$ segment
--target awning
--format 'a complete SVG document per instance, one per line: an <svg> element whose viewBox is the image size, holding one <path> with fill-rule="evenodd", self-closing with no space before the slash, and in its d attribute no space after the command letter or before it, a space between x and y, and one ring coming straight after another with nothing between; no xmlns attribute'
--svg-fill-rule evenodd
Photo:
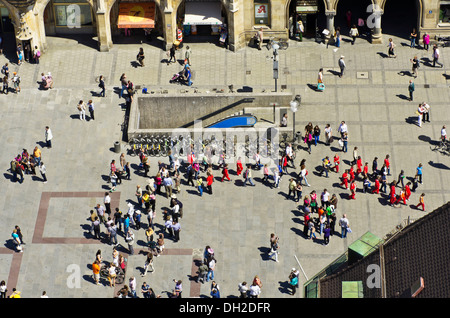
<svg viewBox="0 0 450 318"><path fill-rule="evenodd" d="M155 2L147 2L133 3L123 2L119 3L119 7L118 28L155 28Z"/></svg>
<svg viewBox="0 0 450 318"><path fill-rule="evenodd" d="M218 2L186 2L185 7L185 16L184 25L222 25L221 16L221 2L217 1Z"/></svg>

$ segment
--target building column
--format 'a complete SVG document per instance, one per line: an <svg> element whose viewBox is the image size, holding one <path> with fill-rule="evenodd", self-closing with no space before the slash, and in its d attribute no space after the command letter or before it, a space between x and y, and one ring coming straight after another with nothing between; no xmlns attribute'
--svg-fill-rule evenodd
<svg viewBox="0 0 450 318"><path fill-rule="evenodd" d="M102 52L108 52L112 48L113 44L112 40L110 20L108 12L109 10L102 11L98 10L95 14L96 18L97 29L97 33L99 49Z"/></svg>
<svg viewBox="0 0 450 318"><path fill-rule="evenodd" d="M236 36L244 31L244 23L237 23L239 12L239 6L236 0L230 0L228 11L229 9L227 29L228 33L228 40L229 50L234 51L238 50L242 46L239 42L239 38L240 37Z"/></svg>
<svg viewBox="0 0 450 318"><path fill-rule="evenodd" d="M166 7L164 10L163 15L164 27L163 29L165 42L164 45L166 50L169 50L173 43L176 39L177 37L177 33L176 14L171 7Z"/></svg>
<svg viewBox="0 0 450 318"><path fill-rule="evenodd" d="M327 37L327 39L334 35L335 30L334 25L334 18L336 14L336 11L326 11L325 14L327 18L327 28L330 32L330 33Z"/></svg>
<svg viewBox="0 0 450 318"><path fill-rule="evenodd" d="M381 17L383 13L383 11L380 7L376 5L374 7L372 15L374 16L374 21L373 19L374 26L372 29L372 38L371 43L374 44L381 44L382 42L382 36L381 21Z"/></svg>

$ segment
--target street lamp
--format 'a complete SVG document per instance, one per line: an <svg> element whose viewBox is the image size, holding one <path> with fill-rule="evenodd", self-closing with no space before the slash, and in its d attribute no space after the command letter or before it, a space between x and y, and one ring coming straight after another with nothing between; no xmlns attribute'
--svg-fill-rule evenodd
<svg viewBox="0 0 450 318"><path fill-rule="evenodd" d="M277 92L277 88L278 70L278 53L279 45L275 43L275 44L272 45L273 51L273 77L275 81L275 92Z"/></svg>
<svg viewBox="0 0 450 318"><path fill-rule="evenodd" d="M300 95L296 95L295 97L290 103L291 110L293 114L293 134L292 138L294 142L296 136L295 129L295 114L297 111L301 101L301 97Z"/></svg>

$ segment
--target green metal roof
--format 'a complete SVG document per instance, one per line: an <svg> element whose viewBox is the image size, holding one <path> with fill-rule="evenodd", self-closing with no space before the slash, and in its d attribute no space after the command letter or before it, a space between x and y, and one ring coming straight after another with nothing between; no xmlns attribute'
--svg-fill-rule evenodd
<svg viewBox="0 0 450 318"><path fill-rule="evenodd" d="M350 245L348 249L353 252L355 252L360 255L364 257L368 255L372 252L377 249L377 247L383 240L370 232L367 232L357 240Z"/></svg>
<svg viewBox="0 0 450 318"><path fill-rule="evenodd" d="M342 298L364 298L363 291L363 285L362 281L345 281L343 282L342 283Z"/></svg>

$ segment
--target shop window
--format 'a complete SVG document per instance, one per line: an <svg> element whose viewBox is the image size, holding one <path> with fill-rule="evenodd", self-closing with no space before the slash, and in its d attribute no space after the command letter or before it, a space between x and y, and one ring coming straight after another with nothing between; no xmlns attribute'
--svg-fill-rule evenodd
<svg viewBox="0 0 450 318"><path fill-rule="evenodd" d="M439 23L450 23L450 1L441 1L440 4Z"/></svg>
<svg viewBox="0 0 450 318"><path fill-rule="evenodd" d="M86 1L80 0L53 0L55 21L55 26L60 27L79 28L85 26L93 26L93 21L92 14L90 5Z"/></svg>
<svg viewBox="0 0 450 318"><path fill-rule="evenodd" d="M254 3L254 17L255 25L261 25L270 26L270 0L255 0Z"/></svg>

